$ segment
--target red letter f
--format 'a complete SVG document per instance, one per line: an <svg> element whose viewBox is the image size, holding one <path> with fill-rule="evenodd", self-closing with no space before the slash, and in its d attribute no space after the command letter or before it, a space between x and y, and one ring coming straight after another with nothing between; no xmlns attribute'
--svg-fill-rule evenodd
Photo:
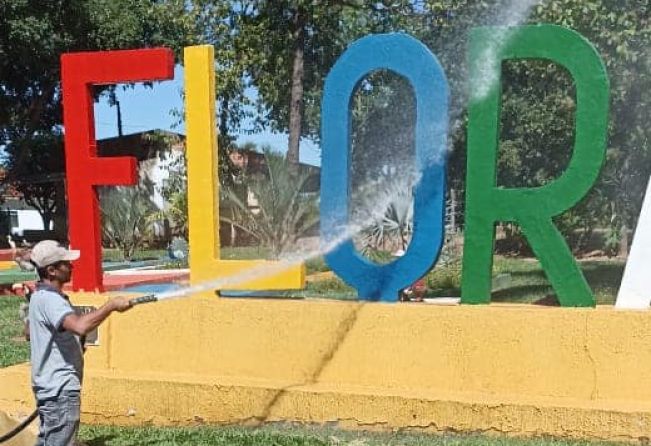
<svg viewBox="0 0 651 446"><path fill-rule="evenodd" d="M69 234L71 246L81 250L81 258L76 262L73 286L75 290L102 291L101 242L101 232L98 199L95 186L106 185L131 185L137 182L137 160L133 157L116 157L98 158L94 128L92 85L173 79L174 53L169 49L153 49L76 53L64 54L61 58L61 68L64 114L67 189L69 213Z"/></svg>

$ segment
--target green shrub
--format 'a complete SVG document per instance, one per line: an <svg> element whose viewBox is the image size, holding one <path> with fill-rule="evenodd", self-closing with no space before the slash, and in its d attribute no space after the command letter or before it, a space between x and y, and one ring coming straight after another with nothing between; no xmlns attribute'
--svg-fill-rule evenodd
<svg viewBox="0 0 651 446"><path fill-rule="evenodd" d="M306 272L308 275L314 273L331 271L329 267L322 256L313 258L309 259L305 262L306 268Z"/></svg>
<svg viewBox="0 0 651 446"><path fill-rule="evenodd" d="M461 286L461 262L454 262L444 266L436 267L426 275L426 282L428 289L433 290L434 292L458 290Z"/></svg>

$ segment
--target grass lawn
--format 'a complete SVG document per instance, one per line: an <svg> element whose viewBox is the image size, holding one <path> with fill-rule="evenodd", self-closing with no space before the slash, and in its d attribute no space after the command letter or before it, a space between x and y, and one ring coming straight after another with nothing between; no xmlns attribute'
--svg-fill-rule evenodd
<svg viewBox="0 0 651 446"><path fill-rule="evenodd" d="M29 360L29 345L23 335L23 325L19 318L18 314L20 305L24 300L18 297L0 297L0 367L4 367Z"/></svg>
<svg viewBox="0 0 651 446"><path fill-rule="evenodd" d="M168 256L167 250L138 249L137 249L134 253L132 259L133 261L154 260L165 258ZM102 248L102 257L103 261L120 262L124 261L124 257L122 253L119 249L109 248Z"/></svg>
<svg viewBox="0 0 651 446"><path fill-rule="evenodd" d="M80 437L88 446L111 446L166 445L257 446L425 446L572 446L605 445L614 443L606 443L579 441L568 441L549 439L518 439L499 437L494 438L481 436L435 435L400 433L375 433L359 431L351 432L328 428L304 426L267 425L259 428L235 427L158 428L151 427L133 428L126 428L107 426L82 426Z"/></svg>
<svg viewBox="0 0 651 446"><path fill-rule="evenodd" d="M530 259L495 257L493 269L493 287L492 302L531 303L555 294L537 260ZM622 278L625 263L620 260L579 261L581 268L599 304L613 304ZM426 280L428 287L427 297L457 297L461 295L461 262L443 267L438 266L428 274ZM338 299L356 299L356 291L348 286L340 278L334 277L321 281L309 283L304 291L299 291L298 294L310 297L317 296Z"/></svg>
<svg viewBox="0 0 651 446"><path fill-rule="evenodd" d="M492 300L498 302L511 302L530 303L554 293L538 261L534 260L510 259L503 258L496 260L494 270L494 277L500 274L510 274L510 280L506 279L506 286L499 288L493 292ZM579 264L589 285L595 296L598 304L613 304L622 279L625 262L618 260L600 260L596 261L581 261Z"/></svg>

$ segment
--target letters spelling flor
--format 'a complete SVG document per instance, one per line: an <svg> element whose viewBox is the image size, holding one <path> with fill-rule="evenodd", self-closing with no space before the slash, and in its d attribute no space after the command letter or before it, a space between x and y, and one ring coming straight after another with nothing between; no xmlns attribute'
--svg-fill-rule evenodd
<svg viewBox="0 0 651 446"><path fill-rule="evenodd" d="M471 31L468 52L470 91L468 127L465 231L461 303L489 303L495 222L504 221L517 223L529 241L563 306L595 306L594 298L563 237L551 220L578 202L595 182L605 157L608 118L609 86L605 65L591 42L572 30L552 25L476 28ZM349 238L324 255L333 271L356 289L361 299L395 301L399 292L435 266L443 244L449 87L445 74L435 55L419 41L405 34L370 35L353 43L341 56L326 78L322 102L321 235L326 243L339 237L348 220L350 162L350 100L358 82L373 70L388 69L408 79L415 92L417 113L415 136L416 162L420 179L414 190L413 237L405 255L386 265L375 264L360 256ZM63 54L61 59L71 245L83 252L75 271L74 289L102 290L100 223L96 186L136 184L138 166L134 157L97 157L91 91L92 85L172 79L174 60L171 49L151 49ZM565 67L576 85L576 136L570 164L559 178L542 187L505 189L496 185L497 152L502 62L513 59L545 59ZM214 226L219 224L213 191L206 188L205 175L218 188L217 174L213 164L215 150L213 49L209 46L186 47L186 106L191 275L205 279L252 266L250 262L220 260ZM282 277L256 285L271 288L298 288L304 283L303 269L285 276L291 283L281 283ZM200 171L197 159L207 164ZM211 206L208 214L198 206ZM241 287L252 290L256 284Z"/></svg>

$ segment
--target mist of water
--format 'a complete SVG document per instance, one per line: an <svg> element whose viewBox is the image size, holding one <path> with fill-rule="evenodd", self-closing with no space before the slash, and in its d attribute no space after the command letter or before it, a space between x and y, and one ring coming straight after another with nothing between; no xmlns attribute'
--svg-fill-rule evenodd
<svg viewBox="0 0 651 446"><path fill-rule="evenodd" d="M498 71L494 69L493 63L500 50L509 43L511 36L506 28L502 28L501 30L497 31L478 59L481 75L477 83L472 88L476 90L475 97L480 100L488 96L494 89L499 88L499 78ZM534 5L540 3L540 0L511 0L506 8L498 14L496 22L505 27L517 25L523 22L529 15Z"/></svg>

